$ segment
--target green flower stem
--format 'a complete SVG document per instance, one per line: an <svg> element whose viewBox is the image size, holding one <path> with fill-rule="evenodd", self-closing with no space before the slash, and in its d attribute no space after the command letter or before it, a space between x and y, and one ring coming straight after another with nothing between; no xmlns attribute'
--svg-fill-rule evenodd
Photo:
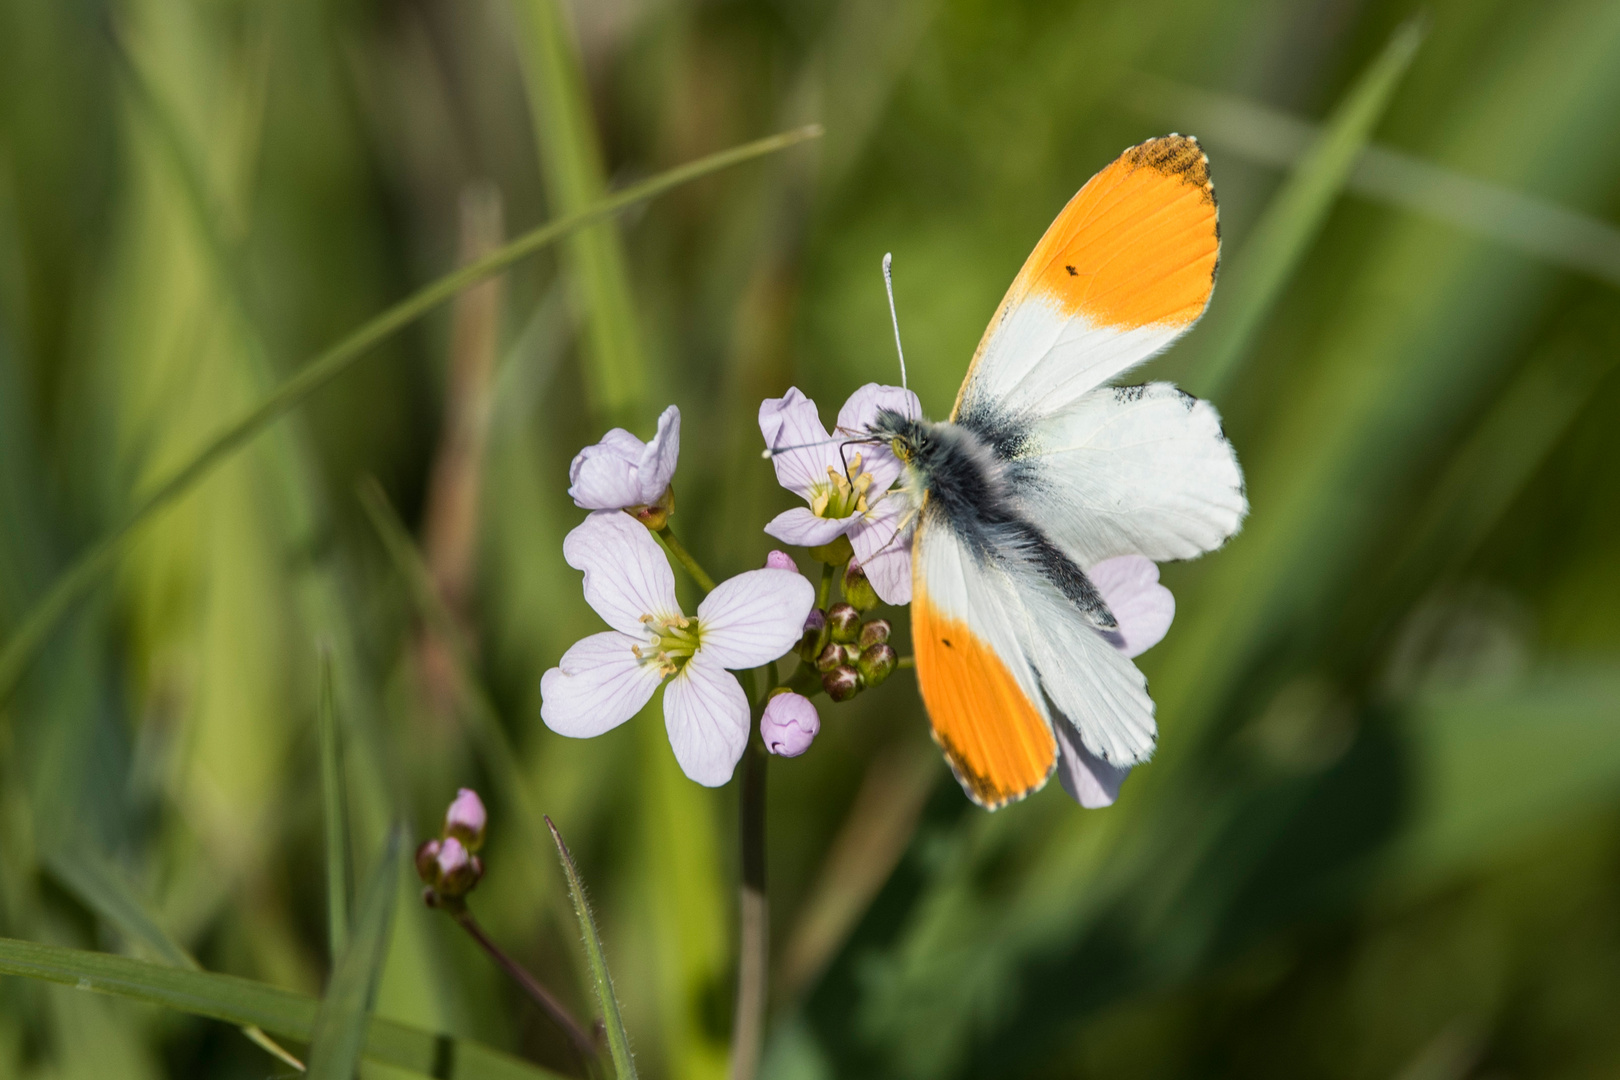
<svg viewBox="0 0 1620 1080"><path fill-rule="evenodd" d="M657 531L657 535L664 543L667 549L706 594L715 588L715 582L678 539L669 526L665 526Z"/></svg>
<svg viewBox="0 0 1620 1080"><path fill-rule="evenodd" d="M768 753L756 728L763 706L754 710L751 735L742 762L739 829L741 854L740 925L738 982L731 1053L730 1080L754 1080L762 1050L767 999L769 948L769 920L766 890L765 805Z"/></svg>
<svg viewBox="0 0 1620 1080"><path fill-rule="evenodd" d="M452 917L474 940L566 1034L587 1071L593 1072L598 1059L598 1048L580 1023L557 998L553 995L524 967L505 953L486 935L469 910L463 906L450 912Z"/></svg>
<svg viewBox="0 0 1620 1080"><path fill-rule="evenodd" d="M896 669L910 669L915 667L915 656L904 656L897 658Z"/></svg>
<svg viewBox="0 0 1620 1080"><path fill-rule="evenodd" d="M789 690L811 699L824 690L819 674L812 664L801 661L793 673L783 685Z"/></svg>
<svg viewBox="0 0 1620 1080"><path fill-rule="evenodd" d="M833 565L824 563L817 595L817 607L826 610L833 580L837 570Z"/></svg>

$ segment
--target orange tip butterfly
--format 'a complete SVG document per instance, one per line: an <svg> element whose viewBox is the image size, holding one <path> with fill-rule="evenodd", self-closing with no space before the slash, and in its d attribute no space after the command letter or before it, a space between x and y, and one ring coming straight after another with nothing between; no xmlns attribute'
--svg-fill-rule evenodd
<svg viewBox="0 0 1620 1080"><path fill-rule="evenodd" d="M917 514L912 559L912 630L917 676L935 737L965 791L977 804L994 809L1040 789L1066 756L1091 755L1119 772L1148 759L1156 743L1155 708L1142 673L1110 640L1118 621L1085 571L1110 558L1134 554L1157 562L1190 558L1217 548L1237 532L1248 509L1240 468L1213 406L1164 383L1121 387L1110 382L1168 347L1200 318L1211 297L1219 254L1218 214L1206 158L1194 139L1174 134L1132 147L1083 186L1053 222L1017 275L978 346L947 423L882 413L870 434L886 440L905 466L901 482Z"/></svg>

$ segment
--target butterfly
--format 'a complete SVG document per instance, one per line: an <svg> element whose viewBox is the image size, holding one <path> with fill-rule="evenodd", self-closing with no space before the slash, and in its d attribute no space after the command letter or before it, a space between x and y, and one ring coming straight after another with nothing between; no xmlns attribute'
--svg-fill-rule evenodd
<svg viewBox="0 0 1620 1080"><path fill-rule="evenodd" d="M1168 347L1198 320L1210 300L1219 258L1218 212L1206 158L1194 138L1171 134L1130 148L1082 187L1048 228L1008 290L977 348L947 423L881 411L871 429L903 463L901 486L916 509L912 554L912 630L916 673L934 736L970 799L992 810L1039 790L1056 769L1075 770L1098 758L1117 773L1150 757L1156 742L1155 708L1142 673L1111 641L1120 624L1085 569L1115 556L1138 555L1157 562L1191 558L1219 547L1238 531L1248 509L1241 470L1214 407L1164 382L1119 387L1111 382Z"/></svg>

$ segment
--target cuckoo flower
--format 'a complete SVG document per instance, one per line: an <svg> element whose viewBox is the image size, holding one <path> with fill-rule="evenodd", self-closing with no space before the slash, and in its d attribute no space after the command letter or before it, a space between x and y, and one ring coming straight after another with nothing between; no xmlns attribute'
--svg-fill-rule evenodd
<svg viewBox="0 0 1620 1080"><path fill-rule="evenodd" d="M676 468L679 450L680 413L677 407L671 404L661 415L653 439L646 444L624 429L612 429L597 443L582 450L571 463L569 494L578 506L592 510L626 510L655 527L661 527L671 508L670 484ZM661 513L655 523L646 520Z"/></svg>
<svg viewBox="0 0 1620 1080"><path fill-rule="evenodd" d="M771 697L763 711L760 727L762 737L770 753L786 757L795 757L805 752L819 732L819 716L813 703L802 695L791 692L782 692Z"/></svg>
<svg viewBox="0 0 1620 1080"><path fill-rule="evenodd" d="M1159 583L1158 566L1146 557L1132 555L1106 559L1086 571L1119 624L1116 630L1103 635L1128 657L1135 657L1163 639L1173 619L1175 607L1173 595ZM1055 725L1059 750L1058 775L1063 788L1084 807L1097 808L1112 805L1130 768L1112 765L1086 750L1076 729L1061 718Z"/></svg>
<svg viewBox="0 0 1620 1080"><path fill-rule="evenodd" d="M869 383L855 392L841 408L833 436L823 427L815 404L794 387L783 397L762 402L758 420L780 484L804 498L809 505L784 512L766 526L767 533L787 543L811 547L828 544L842 536L848 537L857 561L882 599L895 605L910 600L910 557L909 530L912 509L904 495L891 489L902 468L885 441L863 442L881 410L916 418L922 415L917 397L908 390Z"/></svg>
<svg viewBox="0 0 1620 1080"><path fill-rule="evenodd" d="M642 708L662 684L669 682L663 701L666 728L676 758L688 777L709 787L728 781L747 743L750 724L749 702L738 680L727 669L752 668L782 656L797 644L815 597L812 585L796 572L771 568L746 572L719 584L700 604L694 617L683 616L676 599L673 572L651 534L627 514L599 510L568 534L563 546L566 562L584 572L585 599L613 629L579 640L542 679L542 718L552 730L570 737L594 737L622 724Z"/></svg>

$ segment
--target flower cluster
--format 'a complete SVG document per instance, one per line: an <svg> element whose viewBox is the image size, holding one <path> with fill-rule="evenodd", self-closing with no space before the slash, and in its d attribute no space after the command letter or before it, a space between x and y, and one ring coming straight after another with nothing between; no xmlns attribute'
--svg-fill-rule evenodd
<svg viewBox="0 0 1620 1080"><path fill-rule="evenodd" d="M425 886L423 898L429 907L458 907L467 893L477 886L484 873L483 862L477 854L484 842L487 814L480 797L470 788L461 788L447 810L440 837L427 840L418 847L415 856L416 869Z"/></svg>
<svg viewBox="0 0 1620 1080"><path fill-rule="evenodd" d="M887 679L898 664L898 656L888 642L892 627L888 620L880 618L865 619L865 613L877 605L876 593L861 567L851 561L845 568L842 580L843 601L833 604L825 610L818 608L809 613L797 651L801 659L819 673L821 686L833 702L847 701L864 689L877 686Z"/></svg>
<svg viewBox="0 0 1620 1080"><path fill-rule="evenodd" d="M861 387L843 404L831 433L822 423L815 403L795 388L760 406L759 425L779 483L806 503L774 517L764 532L823 563L821 597L785 551L770 551L764 566L715 585L689 617L676 600L673 570L655 534L689 571L696 566L670 531L681 416L673 405L663 413L650 443L617 428L573 459L569 495L591 514L564 540L564 558L584 575L584 598L611 628L578 641L542 679L542 718L553 731L576 738L604 734L640 712L662 686L664 723L677 760L688 777L710 787L728 782L749 740L752 714L767 751L787 758L804 753L821 730L814 695L840 703L884 682L902 662L890 642L891 623L873 612L880 604L905 605L911 600L911 535L917 509L901 481L903 467L887 443L870 435L884 412L918 419L921 405L909 389L871 384ZM1119 624L1107 637L1116 648L1133 657L1162 639L1174 615L1174 599L1158 581L1158 566L1142 556L1123 556L1085 568ZM1061 785L1085 807L1111 804L1129 770L1110 765L1086 749L1071 725L1059 722ZM432 895L458 898L482 873L475 849L447 827L445 839L425 845L417 860ZM799 658L796 671L753 701L733 672L756 667L779 675L775 663L791 652ZM839 577L842 600L828 604L832 578Z"/></svg>

